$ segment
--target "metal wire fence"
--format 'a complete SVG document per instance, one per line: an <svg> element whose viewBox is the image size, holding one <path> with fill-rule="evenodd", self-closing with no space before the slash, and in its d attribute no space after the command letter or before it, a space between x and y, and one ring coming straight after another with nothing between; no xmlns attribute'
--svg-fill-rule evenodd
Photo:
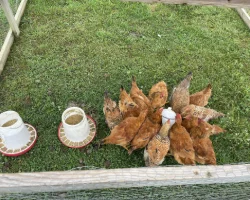
<svg viewBox="0 0 250 200"><path fill-rule="evenodd" d="M235 200L233 199L241 200L250 199L250 181L245 183L223 184L195 185L174 186L160 187L153 187L131 188L110 189L94 190L67 191L63 192L38 193L22 194L23 193L15 194L11 194L1 195L0 199L21 199L25 200L42 199L91 199L101 200L124 199L124 200L131 199L168 199L175 200L179 199L192 200L196 200L201 199L205 200L222 199L220 200L226 199Z"/></svg>

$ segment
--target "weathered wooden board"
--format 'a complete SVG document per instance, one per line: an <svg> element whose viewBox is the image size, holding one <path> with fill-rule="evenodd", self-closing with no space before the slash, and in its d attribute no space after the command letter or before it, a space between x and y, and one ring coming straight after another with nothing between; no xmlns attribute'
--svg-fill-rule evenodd
<svg viewBox="0 0 250 200"><path fill-rule="evenodd" d="M0 174L0 193L23 193L52 192L76 190L101 189L108 188L128 188L132 187L157 186L182 185L195 184L233 183L240 182L250 182L250 164L243 164L241 165L232 165L210 166L183 166L159 167L149 168L145 167L141 168L113 169L105 170L107 169L73 171L51 172L30 173Z"/></svg>
<svg viewBox="0 0 250 200"><path fill-rule="evenodd" d="M250 7L250 0L121 0L124 1L138 2L153 3L157 3L174 4L182 4L199 5L212 5L219 6L236 7L244 7L242 8Z"/></svg>
<svg viewBox="0 0 250 200"><path fill-rule="evenodd" d="M237 11L243 20L250 29L250 17L247 12L244 8L236 8Z"/></svg>

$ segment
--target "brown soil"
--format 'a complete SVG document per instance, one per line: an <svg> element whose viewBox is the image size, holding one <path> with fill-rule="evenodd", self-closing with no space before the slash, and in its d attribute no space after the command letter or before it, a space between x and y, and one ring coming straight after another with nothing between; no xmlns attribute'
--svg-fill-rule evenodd
<svg viewBox="0 0 250 200"><path fill-rule="evenodd" d="M8 127L16 123L17 121L17 119L12 119L14 120L11 120L3 124L2 127Z"/></svg>
<svg viewBox="0 0 250 200"><path fill-rule="evenodd" d="M83 117L84 116L78 115L73 115L69 117L65 120L65 122L70 125L75 125L82 121Z"/></svg>

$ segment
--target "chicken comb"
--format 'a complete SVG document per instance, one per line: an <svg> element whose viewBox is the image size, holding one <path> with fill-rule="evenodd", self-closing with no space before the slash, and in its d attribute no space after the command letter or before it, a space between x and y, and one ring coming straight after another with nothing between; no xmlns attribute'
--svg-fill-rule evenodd
<svg viewBox="0 0 250 200"><path fill-rule="evenodd" d="M176 119L182 119L181 114L177 113L176 115Z"/></svg>
<svg viewBox="0 0 250 200"><path fill-rule="evenodd" d="M198 119L198 123L200 124L203 120L199 118Z"/></svg>
<svg viewBox="0 0 250 200"><path fill-rule="evenodd" d="M163 92L159 93L161 94L160 97L163 98L164 97L164 93Z"/></svg>
<svg viewBox="0 0 250 200"><path fill-rule="evenodd" d="M161 113L163 111L164 107L160 107L159 110Z"/></svg>

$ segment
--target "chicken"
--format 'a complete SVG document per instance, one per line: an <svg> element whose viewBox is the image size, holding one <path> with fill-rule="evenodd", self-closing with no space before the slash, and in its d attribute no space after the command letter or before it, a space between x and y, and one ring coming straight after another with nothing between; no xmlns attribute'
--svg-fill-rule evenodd
<svg viewBox="0 0 250 200"><path fill-rule="evenodd" d="M114 144L119 145L128 150L128 146L131 141L138 132L148 113L148 112L147 108L146 110L143 110L138 117L129 117L120 122L119 124L112 129L111 134L105 138L100 142L103 144Z"/></svg>
<svg viewBox="0 0 250 200"><path fill-rule="evenodd" d="M174 88L172 94L170 98L170 104L172 108L172 110L176 112L176 113L180 113L182 108L190 104L189 90L190 82L192 78L192 72L191 72L177 85L178 86Z"/></svg>
<svg viewBox="0 0 250 200"><path fill-rule="evenodd" d="M122 117L119 108L116 103L115 101L114 101L109 97L107 92L105 92L104 97L104 102L103 111L105 116L106 122L108 126L110 129L111 130L118 124L119 124L122 119Z"/></svg>
<svg viewBox="0 0 250 200"><path fill-rule="evenodd" d="M153 110L150 111L147 118L146 119L142 125L138 133L134 138L131 143L130 148L128 152L130 154L135 150L140 148L144 148L152 138L153 137L157 134L161 127L161 122L162 118L161 115L163 108L159 108L159 109L155 111Z"/></svg>
<svg viewBox="0 0 250 200"><path fill-rule="evenodd" d="M130 95L134 102L138 105L140 110L149 109L151 106L150 100L143 94L142 90L139 89L136 82L134 75L132 78L132 86L130 91Z"/></svg>
<svg viewBox="0 0 250 200"><path fill-rule="evenodd" d="M158 134L153 137L148 144L144 151L144 155L145 165L148 166L156 166L162 164L169 150L170 145L170 141L168 137L168 132L170 128L170 120L168 120L161 128Z"/></svg>
<svg viewBox="0 0 250 200"><path fill-rule="evenodd" d="M151 103L151 106L154 108L159 108L164 106L167 102L168 95L167 86L165 82L163 81L161 81L154 85L153 85L149 92L149 94L148 96Z"/></svg>
<svg viewBox="0 0 250 200"><path fill-rule="evenodd" d="M216 158L212 143L210 139L209 138L209 134L205 131L207 130L202 130L202 128L198 127L193 127L190 132L191 139L193 140L193 145L195 152L195 159L197 163L203 164L216 165Z"/></svg>
<svg viewBox="0 0 250 200"><path fill-rule="evenodd" d="M191 117L189 118L185 118L182 122L182 126L186 128L187 131L190 132L191 128L198 126L198 118L196 117Z"/></svg>
<svg viewBox="0 0 250 200"><path fill-rule="evenodd" d="M122 85L120 89L120 94L119 99L120 97L119 104L119 108L122 115L122 118L125 119L125 118L135 116L133 117L138 117L140 113L139 107L137 105L132 99L128 93L126 91Z"/></svg>
<svg viewBox="0 0 250 200"><path fill-rule="evenodd" d="M190 116L197 117L206 121L216 118L226 116L222 113L218 112L215 110L191 104L185 107L181 110L181 114L183 118L190 117Z"/></svg>
<svg viewBox="0 0 250 200"><path fill-rule="evenodd" d="M222 129L220 126L216 125L212 125L207 122L203 120L199 120L199 127L206 131L207 133L208 131L209 136L214 135L225 132L227 130Z"/></svg>
<svg viewBox="0 0 250 200"><path fill-rule="evenodd" d="M208 86L206 88L199 92L195 93L191 95L190 96L190 104L194 104L195 105L204 107L205 106L208 104L208 100L211 96L212 92L212 88L211 84L208 84Z"/></svg>
<svg viewBox="0 0 250 200"><path fill-rule="evenodd" d="M193 143L188 132L187 131L181 124L182 123L182 119L180 114L177 114L176 116L176 120L175 124L171 127L169 135L170 137L170 149L171 153L174 157L176 161L180 164L189 165L195 165L195 155L193 145Z"/></svg>

